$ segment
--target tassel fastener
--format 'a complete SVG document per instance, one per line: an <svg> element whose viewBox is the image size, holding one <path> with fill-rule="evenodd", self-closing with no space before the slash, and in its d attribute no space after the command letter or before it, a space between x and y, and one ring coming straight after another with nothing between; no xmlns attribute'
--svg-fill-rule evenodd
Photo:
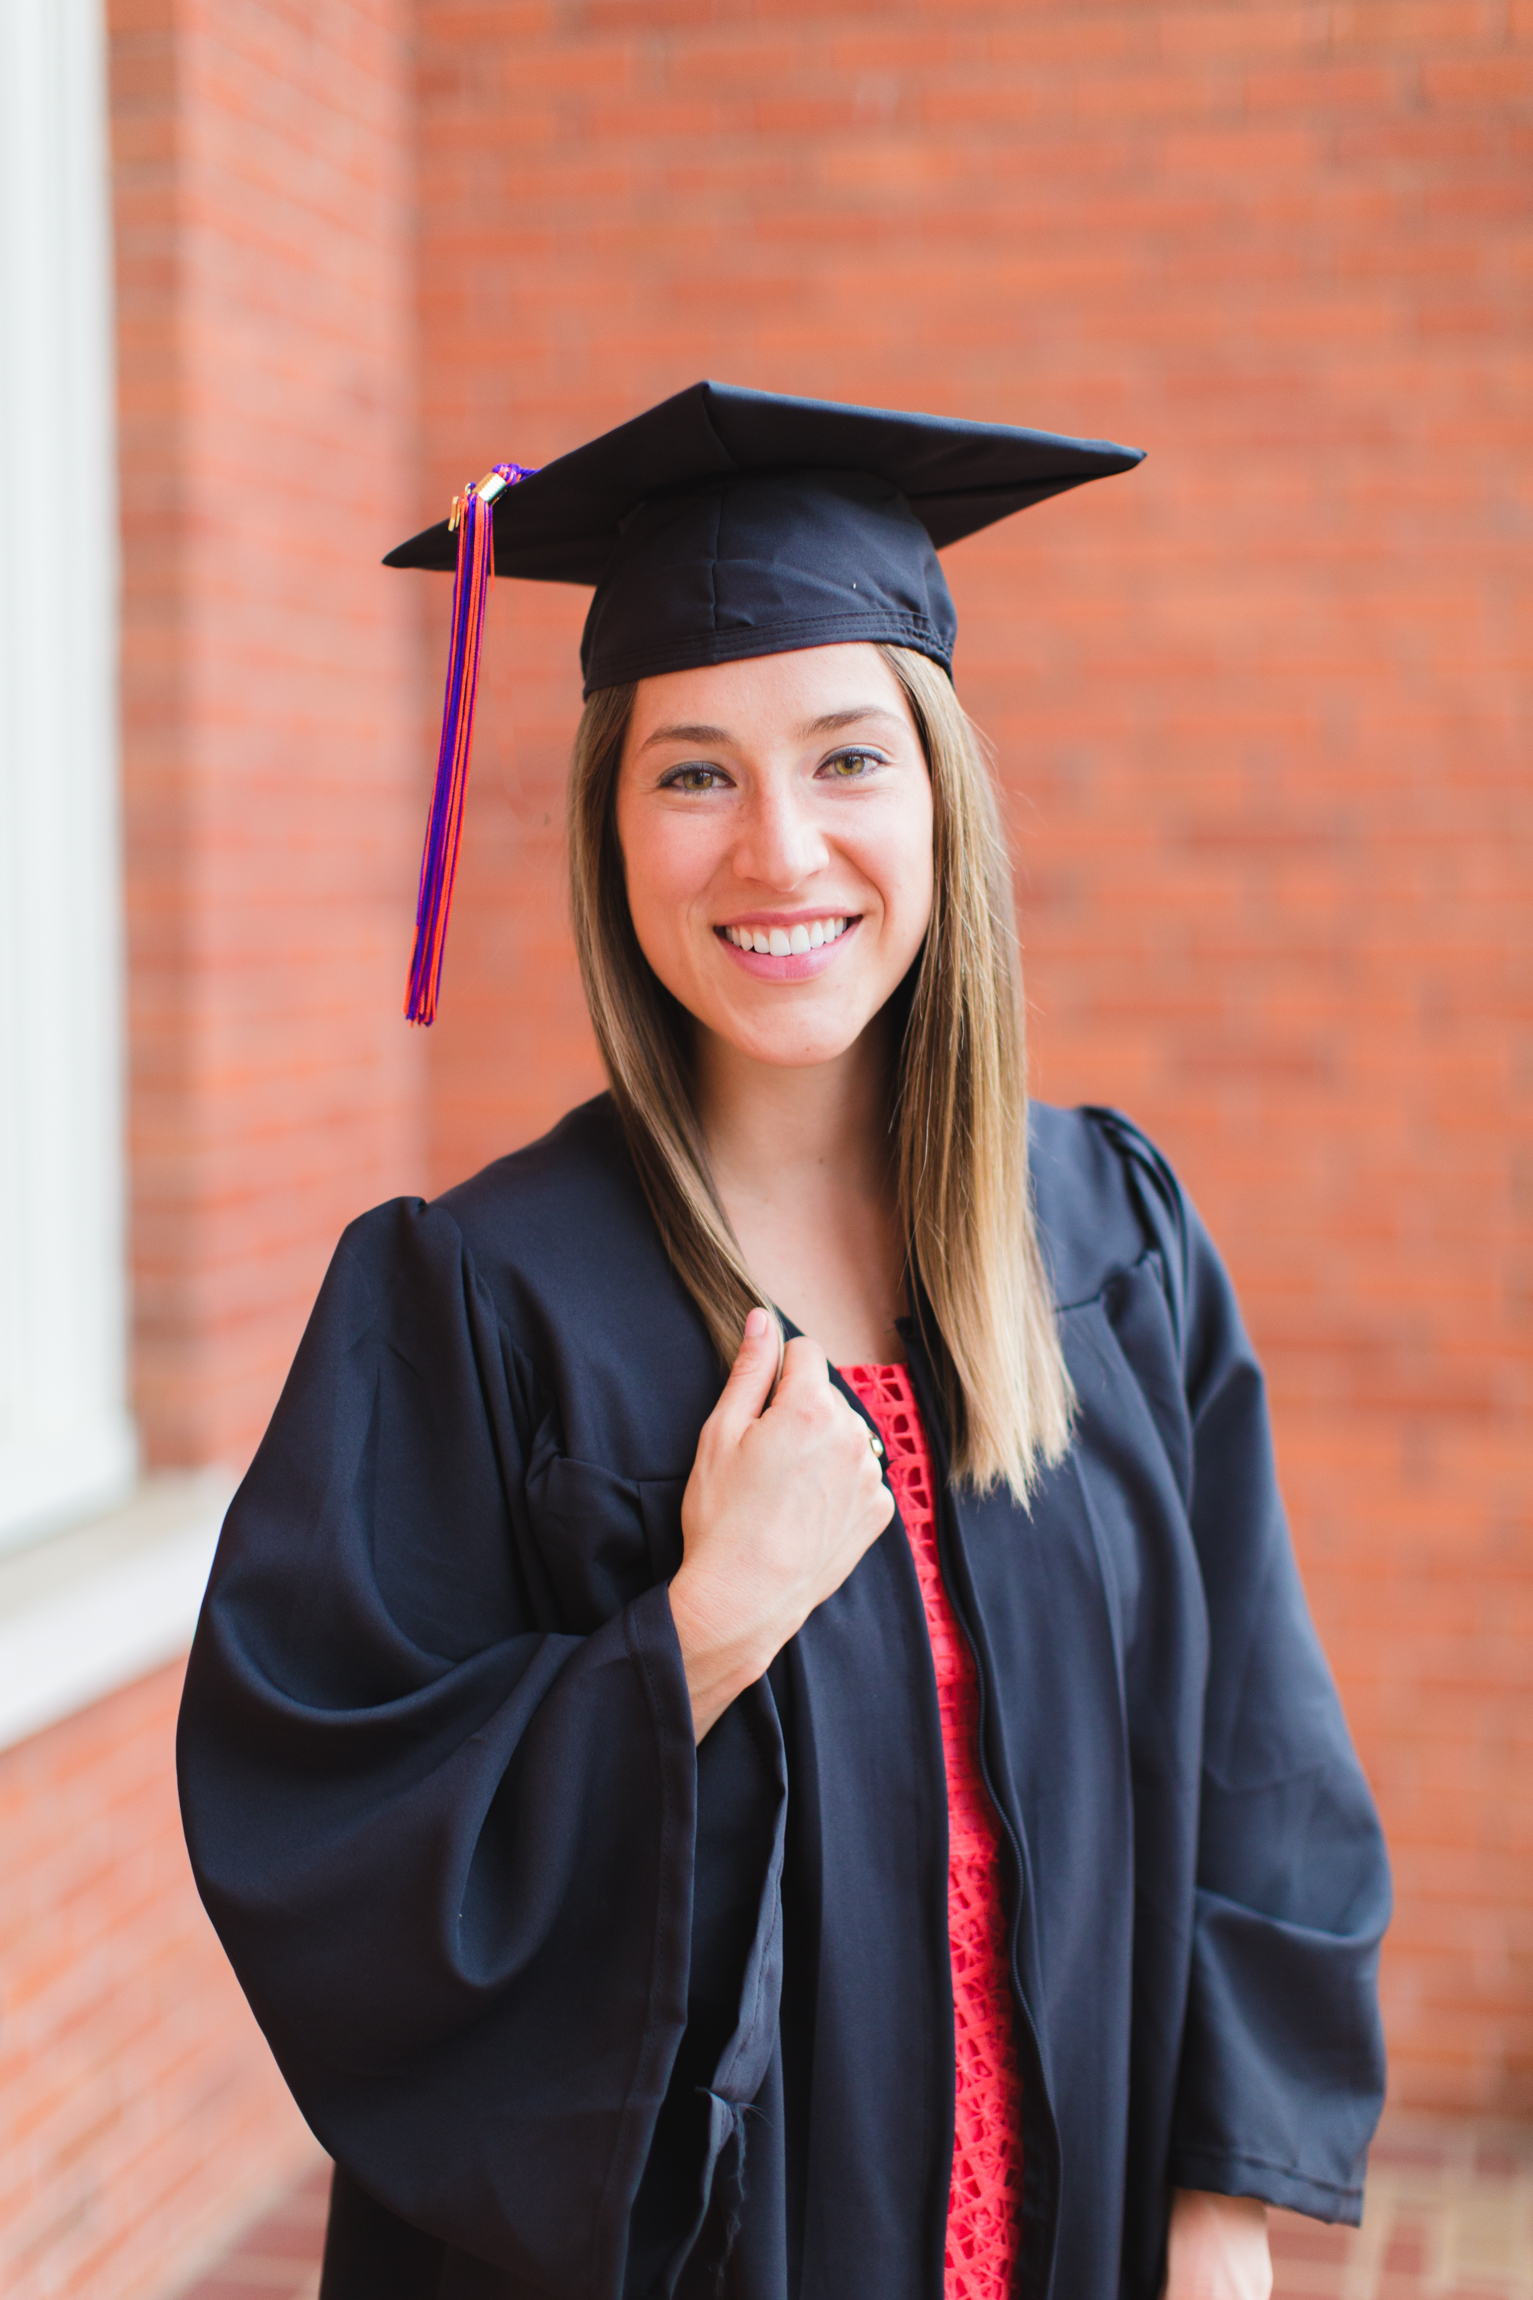
<svg viewBox="0 0 1533 2300"><path fill-rule="evenodd" d="M491 503L512 484L520 479L532 475L530 471L514 466L496 466L477 483L468 483L462 493L454 497L448 523L450 532L455 532L459 527L465 506L471 498L482 504ZM514 478L505 476L509 473L515 474Z"/></svg>
<svg viewBox="0 0 1533 2300"><path fill-rule="evenodd" d="M531 468L499 463L477 483L469 483L453 502L448 526L458 537L449 653L437 769L420 870L415 939L404 1011L408 1020L428 1027L435 1018L445 941L456 874L472 736L484 608L494 569L493 507L499 495L533 474Z"/></svg>

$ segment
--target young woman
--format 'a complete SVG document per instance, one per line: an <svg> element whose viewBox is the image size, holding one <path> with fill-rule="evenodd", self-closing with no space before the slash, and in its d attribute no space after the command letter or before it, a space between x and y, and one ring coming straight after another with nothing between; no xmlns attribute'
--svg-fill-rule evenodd
<svg viewBox="0 0 1533 2300"><path fill-rule="evenodd" d="M1136 457L1105 445L700 387L542 473L469 492L459 537L432 530L396 559L459 566L455 702L434 836L450 867L486 553L504 570L595 582L569 815L575 936L611 1092L439 1200L380 1207L343 1239L274 1421L227 1524L189 1672L180 1751L188 1834L204 1897L296 2097L336 2161L325 2300L1003 2300L1264 2300L1267 2202L1354 2221L1383 2075L1372 1980L1389 1894L1378 1829L1306 1614L1275 1490L1260 1377L1214 1249L1164 1161L1122 1117L1025 1109L1009 873L989 779L948 677L954 620L935 545ZM442 933L428 854L415 1004L430 1012Z"/></svg>

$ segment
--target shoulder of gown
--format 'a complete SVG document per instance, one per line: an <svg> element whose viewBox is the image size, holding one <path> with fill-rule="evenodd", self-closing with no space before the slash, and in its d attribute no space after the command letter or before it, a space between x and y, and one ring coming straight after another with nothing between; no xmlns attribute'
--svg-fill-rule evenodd
<svg viewBox="0 0 1533 2300"><path fill-rule="evenodd" d="M431 1209L449 1217L485 1276L517 1278L539 1295L556 1280L571 1315L578 1315L586 1295L605 1301L615 1282L634 1275L649 1283L671 1276L610 1095L603 1093L566 1113L546 1135L492 1162L430 1202ZM1115 1274L1133 1266L1177 1227L1180 1192L1170 1168L1148 1137L1121 1112L1104 1107L1061 1108L1033 1100L1028 1119L1031 1178L1039 1233L1061 1307L1096 1297ZM359 1216L346 1235L366 1252L375 1238L383 1246L392 1205Z"/></svg>
<svg viewBox="0 0 1533 2300"><path fill-rule="evenodd" d="M1034 1101L1029 1105L1028 1136L1030 1176L1037 1233L1058 1306L1064 1310L1098 1298L1116 1277L1138 1266L1149 1252L1160 1254L1179 1270L1186 1256L1187 1204L1170 1166L1149 1138L1120 1111L1096 1105L1065 1109Z"/></svg>
<svg viewBox="0 0 1533 2300"><path fill-rule="evenodd" d="M577 1318L587 1300L604 1308L624 1282L675 1287L610 1095L603 1093L570 1111L543 1137L495 1161L431 1202L457 1226L475 1263L491 1281L504 1280L542 1300L556 1284L566 1314ZM1105 1107L1062 1108L1035 1101L1029 1105L1028 1130L1032 1190L1040 1239L1060 1307L1095 1298L1119 1274L1184 1234L1183 1198L1171 1169L1149 1138L1124 1113ZM363 1234L387 1210L379 1208L352 1227Z"/></svg>

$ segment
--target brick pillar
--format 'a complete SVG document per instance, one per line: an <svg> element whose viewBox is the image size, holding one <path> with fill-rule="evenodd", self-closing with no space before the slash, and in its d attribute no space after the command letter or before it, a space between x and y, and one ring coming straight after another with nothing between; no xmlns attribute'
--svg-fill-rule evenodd
<svg viewBox="0 0 1533 2300"><path fill-rule="evenodd" d="M414 522L412 121L407 0L316 0L302 10L270 0L112 0L124 549L123 690L130 971L132 1221L137 1408L150 1464L244 1461L267 1418L334 1239L352 1213L422 1178L422 1062L400 1015L421 804L415 632L407 589L377 561Z"/></svg>

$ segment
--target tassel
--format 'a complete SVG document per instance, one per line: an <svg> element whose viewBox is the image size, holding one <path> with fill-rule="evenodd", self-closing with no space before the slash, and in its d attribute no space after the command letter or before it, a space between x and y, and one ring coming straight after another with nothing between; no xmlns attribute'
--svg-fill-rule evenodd
<svg viewBox="0 0 1533 2300"><path fill-rule="evenodd" d="M416 931L404 1012L410 1022L429 1026L435 1017L445 941L455 879L471 747L484 607L494 569L494 502L504 490L533 474L515 464L498 464L477 484L470 483L453 502L450 525L458 534L450 646L437 770L419 877Z"/></svg>

